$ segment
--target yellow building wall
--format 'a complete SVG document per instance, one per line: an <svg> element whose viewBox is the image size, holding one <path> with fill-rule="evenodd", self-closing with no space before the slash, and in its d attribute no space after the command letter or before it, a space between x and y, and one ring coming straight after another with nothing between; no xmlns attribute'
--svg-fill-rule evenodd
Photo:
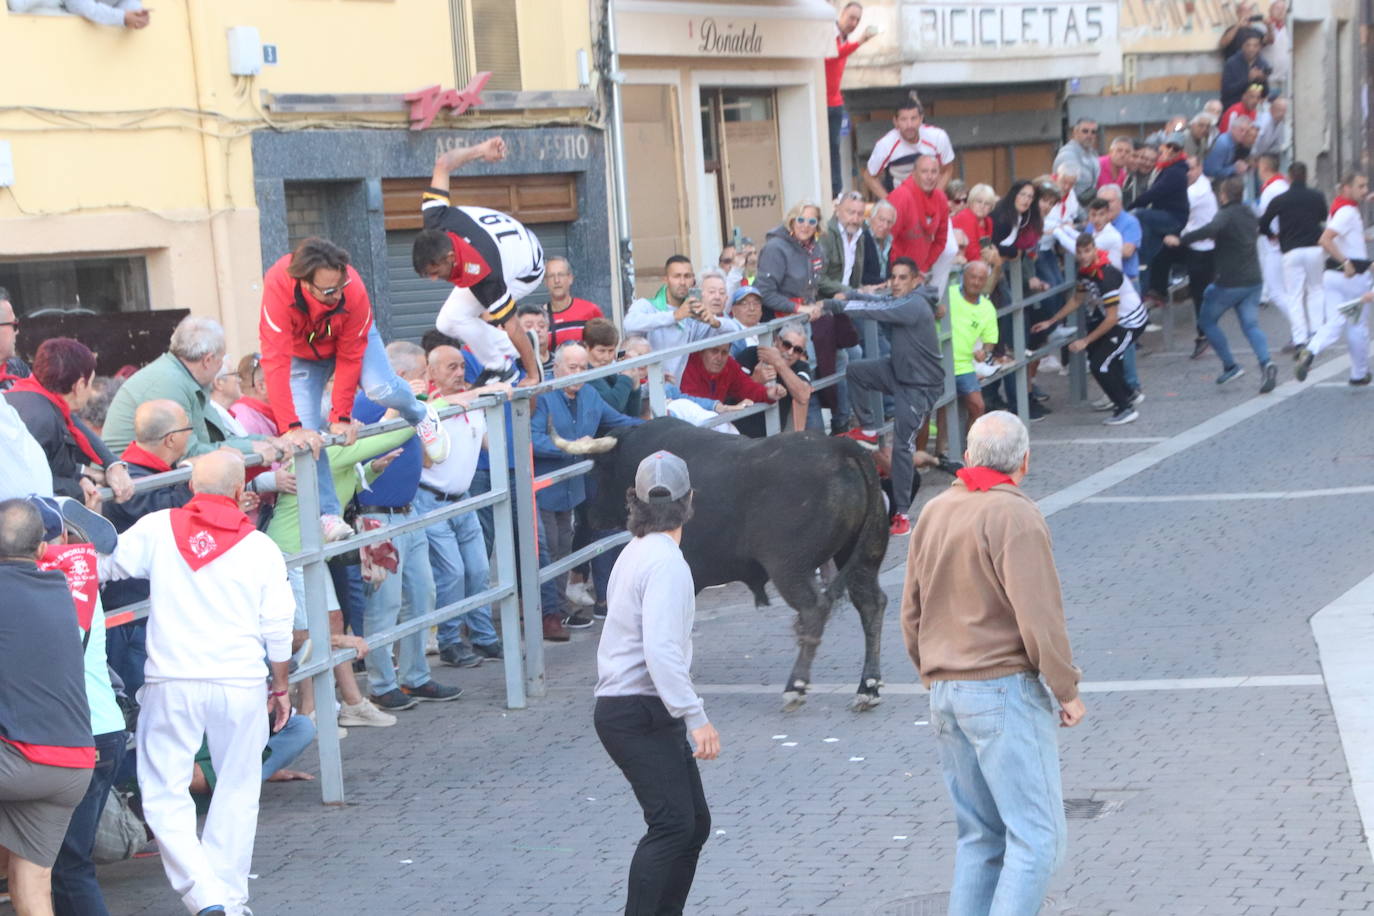
<svg viewBox="0 0 1374 916"><path fill-rule="evenodd" d="M455 81L449 2L431 0L163 0L152 4L152 24L141 31L97 26L75 16L0 14L0 139L11 143L16 177L13 188L0 189L0 257L140 253L147 256L152 308L185 308L221 319L235 354L255 347L261 272L250 134L271 124L285 129L406 123L404 112L286 116L262 112L259 92L399 94L434 84L451 87ZM522 81L527 89L577 89L575 48L591 47L586 0L519 0ZM278 61L250 80L229 74L227 29L241 25L257 26L262 43L277 45Z"/></svg>

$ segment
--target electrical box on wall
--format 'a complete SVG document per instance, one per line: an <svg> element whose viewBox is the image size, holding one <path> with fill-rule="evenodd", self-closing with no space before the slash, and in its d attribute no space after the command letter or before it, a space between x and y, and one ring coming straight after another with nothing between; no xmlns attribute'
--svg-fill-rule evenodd
<svg viewBox="0 0 1374 916"><path fill-rule="evenodd" d="M14 184L15 178L12 149L9 141L0 141L0 187L9 187Z"/></svg>
<svg viewBox="0 0 1374 916"><path fill-rule="evenodd" d="M251 26L236 26L228 29L229 66L231 75L238 76L254 76L260 74L263 64L263 50L258 28Z"/></svg>

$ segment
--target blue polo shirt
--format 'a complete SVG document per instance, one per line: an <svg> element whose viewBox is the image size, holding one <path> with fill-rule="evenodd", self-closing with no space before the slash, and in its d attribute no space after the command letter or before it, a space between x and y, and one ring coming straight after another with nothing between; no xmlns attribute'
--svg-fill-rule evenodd
<svg viewBox="0 0 1374 916"><path fill-rule="evenodd" d="M506 427L507 459L507 468L513 471L515 466L512 434L513 420L511 405L508 401L503 407ZM465 378L469 385L474 384L484 369L482 365L474 355L464 347L461 351L466 362ZM485 447L480 452L477 464L479 470L490 470L489 449ZM522 369L520 377L524 375Z"/></svg>
<svg viewBox="0 0 1374 916"><path fill-rule="evenodd" d="M1128 244L1136 246L1136 251L1129 257L1123 256L1122 273L1133 280L1138 279L1139 269L1139 247L1142 241L1142 227L1135 215L1123 209L1111 222L1122 237L1123 245Z"/></svg>
<svg viewBox="0 0 1374 916"><path fill-rule="evenodd" d="M410 437L402 447L402 452L373 483L358 495L359 504L389 507L398 507L410 504L416 495L422 468L422 444L417 437ZM352 417L365 424L379 421L387 409L373 402L360 393L355 397Z"/></svg>

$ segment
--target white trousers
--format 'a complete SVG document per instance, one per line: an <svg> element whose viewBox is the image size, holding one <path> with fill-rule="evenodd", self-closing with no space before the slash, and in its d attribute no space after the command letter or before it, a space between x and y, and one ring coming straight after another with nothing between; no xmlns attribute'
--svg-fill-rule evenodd
<svg viewBox="0 0 1374 916"><path fill-rule="evenodd" d="M1282 256L1278 243L1260 234L1256 243L1263 284L1262 299L1280 305L1286 298L1285 278L1282 267Z"/></svg>
<svg viewBox="0 0 1374 916"><path fill-rule="evenodd" d="M945 249L932 265L930 281L943 297L949 283L949 278L957 258L959 247L951 224L947 232L947 243Z"/></svg>
<svg viewBox="0 0 1374 916"><path fill-rule="evenodd" d="M137 732L138 776L146 821L157 839L168 880L191 914L213 905L224 906L229 916L243 913L248 899L248 880L256 830L262 774L262 752L269 736L265 680L245 687L210 681L169 680L147 683L140 692L141 710ZM197 837L196 807L189 792L195 757L203 738L207 741L217 779L202 835Z"/></svg>
<svg viewBox="0 0 1374 916"><path fill-rule="evenodd" d="M442 307L436 319L436 327L440 332L458 339L471 350L484 368L501 369L511 361L518 359L518 351L504 328L490 324L481 317L486 310L469 289L455 286Z"/></svg>
<svg viewBox="0 0 1374 916"><path fill-rule="evenodd" d="M1358 298L1371 288L1370 278L1366 273L1348 279L1340 271L1324 271L1323 282L1326 304L1327 320L1317 331L1307 348L1313 355L1318 354L1338 340L1343 332L1349 349L1351 379L1361 379L1369 374L1369 344L1368 313L1374 306L1364 305L1352 319L1339 311L1339 306Z"/></svg>
<svg viewBox="0 0 1374 916"><path fill-rule="evenodd" d="M1290 324L1293 344L1304 345L1326 321L1327 317L1322 275L1324 270L1325 252L1318 246L1295 248L1280 255L1286 298L1280 301Z"/></svg>

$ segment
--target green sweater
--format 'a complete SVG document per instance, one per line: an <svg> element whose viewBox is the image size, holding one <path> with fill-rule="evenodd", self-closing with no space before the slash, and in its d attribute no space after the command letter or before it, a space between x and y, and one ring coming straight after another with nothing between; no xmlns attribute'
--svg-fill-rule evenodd
<svg viewBox="0 0 1374 916"><path fill-rule="evenodd" d="M218 417L210 407L208 392L195 379L179 358L168 352L138 371L122 385L111 402L102 432L102 439L116 455L121 454L134 437L134 415L138 406L148 400L167 399L178 403L186 410L192 430L186 457L193 458L225 445L245 452L251 451L253 441L263 437L232 437L220 426Z"/></svg>

